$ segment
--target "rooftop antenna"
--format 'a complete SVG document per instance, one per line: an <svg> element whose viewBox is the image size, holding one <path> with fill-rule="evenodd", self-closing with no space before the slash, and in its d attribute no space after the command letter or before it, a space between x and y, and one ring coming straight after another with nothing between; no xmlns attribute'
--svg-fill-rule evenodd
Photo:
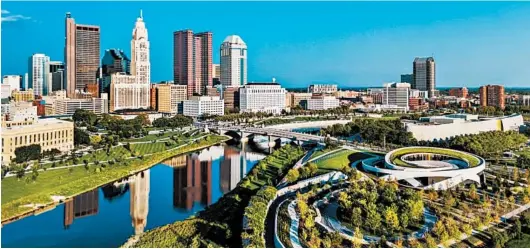
<svg viewBox="0 0 530 249"><path fill-rule="evenodd" d="M140 9L140 18L143 19L143 16L142 9Z"/></svg>

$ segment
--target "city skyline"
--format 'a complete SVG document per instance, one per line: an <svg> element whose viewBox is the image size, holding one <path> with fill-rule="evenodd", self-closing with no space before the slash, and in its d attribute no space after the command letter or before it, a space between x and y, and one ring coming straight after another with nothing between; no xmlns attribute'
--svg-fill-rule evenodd
<svg viewBox="0 0 530 249"><path fill-rule="evenodd" d="M129 51L131 20L136 17L141 8L150 29L152 83L172 79L172 32L184 29L213 32L213 63L219 63L220 44L227 35L239 35L249 45L248 66L248 82L269 81L273 76L286 87L301 87L314 83L334 83L342 87L359 87L380 85L384 82L399 81L400 75L412 73L412 62L415 57L426 57L434 55L437 65L436 87L475 87L488 84L502 84L509 88L529 86L530 72L524 69L530 57L530 50L523 45L530 43L530 32L524 29L530 22L530 18L525 16L530 7L529 3L362 3L358 2L336 3L236 3L186 3L180 2L148 3L144 2L122 3L105 2L87 3L76 2L36 3L27 8L23 3L7 2L2 6L3 38L5 49L1 59L9 62L2 65L2 75L24 75L27 70L27 58L35 53L42 53L50 56L50 60L55 61L64 59L64 13L71 12L77 22L98 25L101 29L101 56L106 49L117 48ZM221 18L218 23L191 17L201 11L207 16L221 8L228 10L227 15L238 14L247 21L240 23ZM44 31L50 33L38 43L19 37L44 35ZM172 10L183 8L190 11L168 19ZM53 9L46 13L40 13L42 3ZM389 17L398 7L400 19ZM300 11L291 13L288 9L296 5ZM319 17L312 21L304 17L314 14ZM450 13L440 13L444 9L452 9ZM320 13L323 8L333 13ZM57 29L45 30L43 25ZM15 15L20 15L25 18L10 18ZM414 18L406 16L414 14ZM262 21L266 16L268 21Z"/></svg>

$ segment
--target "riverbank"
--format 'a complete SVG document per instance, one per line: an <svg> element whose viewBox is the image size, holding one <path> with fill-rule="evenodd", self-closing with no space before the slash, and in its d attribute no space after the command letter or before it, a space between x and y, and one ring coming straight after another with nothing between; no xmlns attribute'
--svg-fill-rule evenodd
<svg viewBox="0 0 530 249"><path fill-rule="evenodd" d="M40 172L35 183L31 179L31 175L28 175L21 179L11 178L2 179L2 224L14 221L26 216L42 212L60 203L62 200L71 198L77 195L144 170L149 168L165 160L174 156L209 147L216 144L230 140L227 136L209 135L206 137L168 150L157 152L147 156L142 156L103 167L101 166L79 167L49 171Z"/></svg>
<svg viewBox="0 0 530 249"><path fill-rule="evenodd" d="M242 247L242 224L245 207L247 207L251 198L260 189L264 186L277 184L294 164L304 155L304 151L300 147L287 145L274 152L254 167L249 174L242 179L235 189L226 194L217 202L209 206L194 217L156 228L146 232L141 235L132 237L121 247L137 247L156 248L165 247L172 248L225 247L229 247L233 248Z"/></svg>

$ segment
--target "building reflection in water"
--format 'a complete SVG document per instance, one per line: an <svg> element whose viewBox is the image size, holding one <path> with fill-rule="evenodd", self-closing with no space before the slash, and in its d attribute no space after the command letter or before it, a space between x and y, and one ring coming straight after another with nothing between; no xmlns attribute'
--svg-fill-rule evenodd
<svg viewBox="0 0 530 249"><path fill-rule="evenodd" d="M97 189L78 195L71 199L65 201L64 208L64 225L65 229L68 229L75 219L97 214L99 206L99 193L98 189Z"/></svg>
<svg viewBox="0 0 530 249"><path fill-rule="evenodd" d="M235 188L241 179L244 175L246 171L246 160L241 156L240 151L232 147L226 146L224 152L224 158L221 162L220 167L220 181L221 189L224 194L230 191Z"/></svg>
<svg viewBox="0 0 530 249"><path fill-rule="evenodd" d="M134 175L130 177L129 186L130 184L130 213L132 220L132 225L134 228L136 235L143 233L146 226L147 220L149 200L150 182L150 170L145 170Z"/></svg>
<svg viewBox="0 0 530 249"><path fill-rule="evenodd" d="M204 205L211 205L211 167L212 163L210 160L206 161L201 161L198 154L195 153L188 156L183 156L178 160L183 160L178 164L173 164L173 190L173 205L177 208L183 208L190 211L193 207L194 202L199 202Z"/></svg>
<svg viewBox="0 0 530 249"><path fill-rule="evenodd" d="M122 182L116 181L118 182L111 183L101 187L103 194L104 198L109 201L113 201L113 200L122 196L126 194L129 189L129 186L127 182Z"/></svg>

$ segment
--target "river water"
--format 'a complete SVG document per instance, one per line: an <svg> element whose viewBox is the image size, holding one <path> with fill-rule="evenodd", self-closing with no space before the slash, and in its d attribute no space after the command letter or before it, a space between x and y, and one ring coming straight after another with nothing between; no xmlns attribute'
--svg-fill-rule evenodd
<svg viewBox="0 0 530 249"><path fill-rule="evenodd" d="M251 151L248 147L241 149L234 146L220 145L192 153L175 157L137 174L75 197L70 201L57 206L53 209L35 216L30 216L6 225L1 229L1 247L119 247L131 236L166 224L185 219L215 202L224 194L230 191L259 160L263 159L265 155Z"/></svg>

